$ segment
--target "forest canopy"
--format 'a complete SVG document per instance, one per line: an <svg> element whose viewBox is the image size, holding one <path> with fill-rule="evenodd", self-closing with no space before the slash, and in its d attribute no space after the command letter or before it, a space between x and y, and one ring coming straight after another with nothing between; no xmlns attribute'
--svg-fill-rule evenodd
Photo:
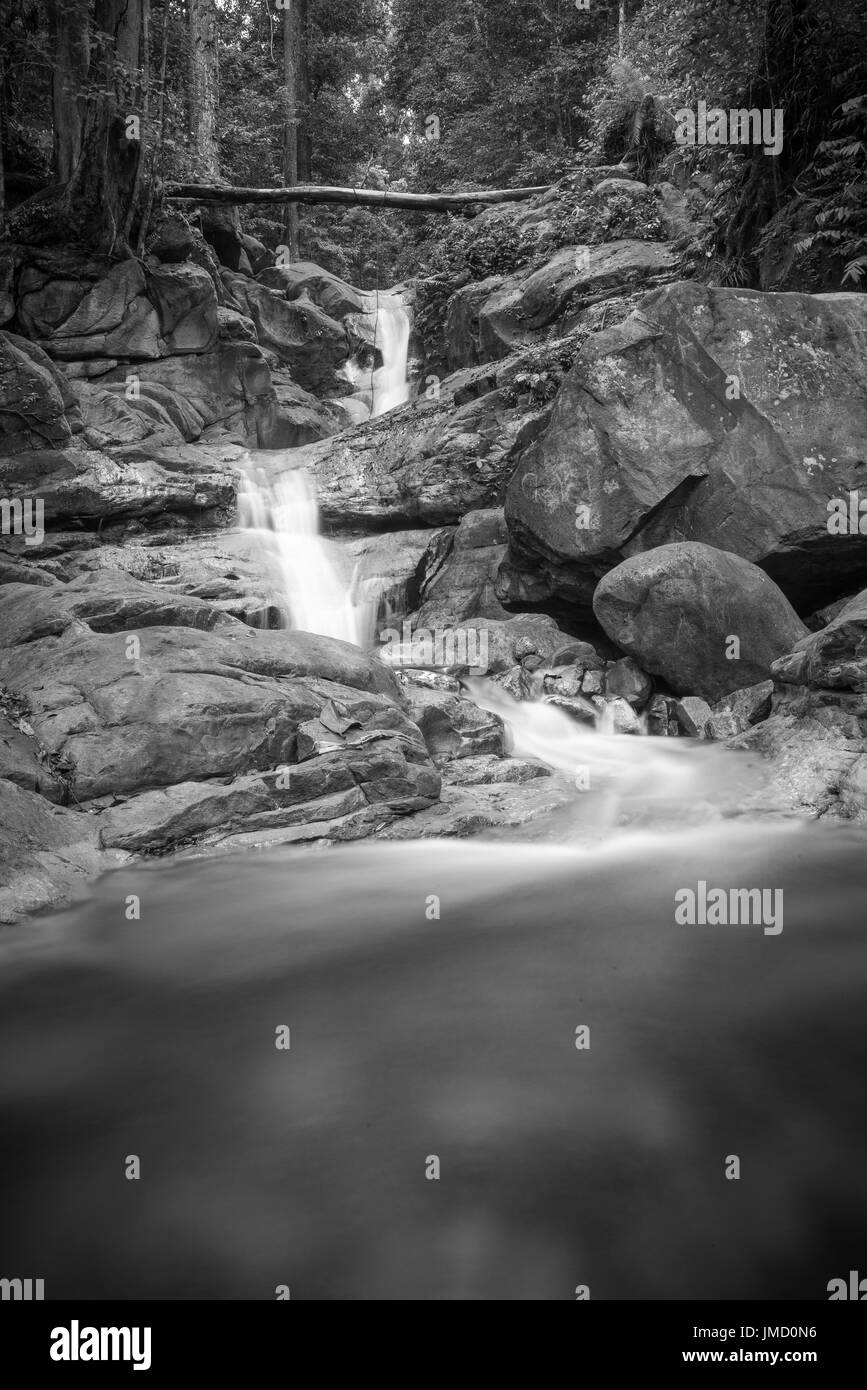
<svg viewBox="0 0 867 1390"><path fill-rule="evenodd" d="M553 183L589 163L627 163L639 178L673 177L672 155L713 182L713 230L704 251L722 282L752 284L769 226L785 209L802 255L832 252L849 284L858 286L867 265L867 225L864 212L867 87L863 0L528 0L67 0L0 0L2 161L0 186L7 238L31 243L67 238L113 256L125 245L141 254L165 181L198 181L267 187L306 183L443 192ZM242 208L244 229L272 248L281 243L364 286L388 282L419 264L439 234L424 216L322 206L311 209ZM702 99L710 106L780 108L785 114L785 143L779 159L769 160L754 148L675 150L673 113Z"/></svg>

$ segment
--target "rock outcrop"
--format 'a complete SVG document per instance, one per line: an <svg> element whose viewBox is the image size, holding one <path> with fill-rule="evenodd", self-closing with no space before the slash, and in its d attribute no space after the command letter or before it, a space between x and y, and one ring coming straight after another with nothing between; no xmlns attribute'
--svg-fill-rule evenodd
<svg viewBox="0 0 867 1390"><path fill-rule="evenodd" d="M761 565L800 610L809 611L867 577L867 554L860 535L829 529L829 504L858 488L867 420L867 380L862 346L867 332L867 301L862 294L799 295L713 288L690 282L668 286L648 296L629 320L588 338L561 390L545 433L523 456L510 481L505 505L511 546L498 589L503 602L538 601L556 594L587 610L598 579L622 560L674 541L705 541Z"/></svg>

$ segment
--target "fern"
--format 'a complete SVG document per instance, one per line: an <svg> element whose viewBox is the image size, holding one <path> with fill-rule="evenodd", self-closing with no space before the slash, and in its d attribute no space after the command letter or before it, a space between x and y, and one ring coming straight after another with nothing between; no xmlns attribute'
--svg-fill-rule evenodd
<svg viewBox="0 0 867 1390"><path fill-rule="evenodd" d="M800 181L803 196L809 196L817 209L813 217L814 230L796 242L794 248L796 259L826 249L844 262L840 283L851 283L860 288L867 266L867 109L867 94L851 97L839 106L831 123L831 137L818 143L813 160Z"/></svg>

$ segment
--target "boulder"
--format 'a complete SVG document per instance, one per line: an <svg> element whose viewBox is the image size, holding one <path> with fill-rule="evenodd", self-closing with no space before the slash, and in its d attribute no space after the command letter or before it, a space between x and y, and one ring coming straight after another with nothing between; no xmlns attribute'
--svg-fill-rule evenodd
<svg viewBox="0 0 867 1390"><path fill-rule="evenodd" d="M454 534L450 551L440 567L423 587L421 605L415 619L416 626L434 629L450 626L472 617L506 620L510 616L497 599L494 592L496 577L506 549L507 536L504 513L501 507L468 512L462 519Z"/></svg>
<svg viewBox="0 0 867 1390"><path fill-rule="evenodd" d="M450 693L408 683L406 687L411 717L420 729L431 757L438 763L456 758L473 757L483 754L500 754L504 752L503 727L497 716L479 709L472 701Z"/></svg>
<svg viewBox="0 0 867 1390"><path fill-rule="evenodd" d="M218 628L234 628L238 622L222 610L202 600L143 582L122 571L105 568L82 576L66 584L59 583L33 591L32 586L8 584L0 592L0 611L3 645L11 647L62 634L77 622L85 623L93 632L110 633L152 626L183 626L208 631Z"/></svg>
<svg viewBox="0 0 867 1390"><path fill-rule="evenodd" d="M556 593L586 611L598 578L621 560L673 541L705 541L761 565L798 608L808 612L867 578L867 550L859 533L832 534L828 505L858 487L862 440L867 432L867 360L858 347L867 331L867 299L858 293L820 295L770 294L684 282L649 294L632 317L587 339L558 395L548 429L517 465L505 499L511 546L498 591L503 601L542 600Z"/></svg>
<svg viewBox="0 0 867 1390"><path fill-rule="evenodd" d="M621 698L634 707L640 709L647 704L653 693L653 683L647 675L629 656L608 665L605 672L604 684L605 694L610 698Z"/></svg>
<svg viewBox="0 0 867 1390"><path fill-rule="evenodd" d="M221 341L232 342L249 342L254 343L258 342L255 324L250 318L233 309L225 307L217 307L217 324L218 336Z"/></svg>
<svg viewBox="0 0 867 1390"><path fill-rule="evenodd" d="M778 682L788 685L802 685L822 689L839 689L867 693L867 589L844 605L827 626L817 633L803 635L791 651L774 662L771 670Z"/></svg>
<svg viewBox="0 0 867 1390"><path fill-rule="evenodd" d="M599 711L600 725L603 731L626 735L640 736L644 731L640 720L634 708L624 699L618 697L613 699L597 699L595 702ZM583 723L587 717L581 701L575 700L573 712ZM554 701L563 707L566 702Z"/></svg>
<svg viewBox="0 0 867 1390"><path fill-rule="evenodd" d="M709 737L709 728L712 724L713 716L711 708L705 700L695 696L686 696L676 703L675 710L676 717L686 735L698 739L705 739Z"/></svg>
<svg viewBox="0 0 867 1390"><path fill-rule="evenodd" d="M277 408L268 432L267 443L263 438L263 447L274 449L294 448L326 438L348 427L351 422L347 412L338 402L321 400L298 384L286 367L275 367L271 373Z"/></svg>
<svg viewBox="0 0 867 1390"><path fill-rule="evenodd" d="M676 708L677 702L671 697L658 694L653 697L647 711L647 731L649 735L658 737L679 736L681 732L681 727L676 715Z"/></svg>
<svg viewBox="0 0 867 1390"><path fill-rule="evenodd" d="M711 712L710 731L713 737L720 740L736 736L766 719L771 712L774 689L774 680L768 680L743 689L738 689L715 704Z"/></svg>
<svg viewBox="0 0 867 1390"><path fill-rule="evenodd" d="M485 359L482 345L479 318L480 309L503 284L503 276L496 276L461 287L449 298L446 311L444 342L445 362L450 373L462 368L482 363Z"/></svg>
<svg viewBox="0 0 867 1390"><path fill-rule="evenodd" d="M563 332L589 302L612 297L671 275L675 264L670 250L662 244L642 241L620 240L597 246L574 246L561 248L539 269L521 272L506 278L478 308L479 348L482 359L503 358L520 346L527 346L539 341L548 330L556 328Z"/></svg>
<svg viewBox="0 0 867 1390"><path fill-rule="evenodd" d="M627 560L609 572L598 584L593 601L593 611L608 637L647 671L662 677L677 694L696 694L712 702L744 686L770 678L772 663L794 645L807 631L784 595L761 569L738 556L693 541L663 546Z"/></svg>
<svg viewBox="0 0 867 1390"><path fill-rule="evenodd" d="M180 212L168 212L161 217L147 238L146 249L149 255L158 261L167 264L175 264L187 261L193 252L197 241L197 232Z"/></svg>
<svg viewBox="0 0 867 1390"><path fill-rule="evenodd" d="M366 310L370 297L314 263L300 261L287 266L269 266L259 271L256 277L259 284L281 293L285 299L294 300L304 296L322 309L327 316L338 322L350 314L360 314Z"/></svg>
<svg viewBox="0 0 867 1390"><path fill-rule="evenodd" d="M216 343L218 332L217 299L213 281L205 269L195 264L185 263L154 267L147 275L148 297L155 306L159 317L160 331L168 354L200 353L210 350Z"/></svg>
<svg viewBox="0 0 867 1390"><path fill-rule="evenodd" d="M166 420L154 408L161 405L181 440L194 439L211 426L218 425L244 443L262 446L280 418L269 366L262 349L251 341L222 341L209 351L167 357L156 363L136 363L134 368L118 365L99 379L100 391L122 396L123 413L143 416L145 434L132 436L108 413L107 396L93 389L80 388L83 409L102 412L93 417L102 420L107 437L99 442L102 447L114 443L131 443L148 438L153 445L176 442L165 437ZM128 388L131 374L138 394L129 399Z"/></svg>
<svg viewBox="0 0 867 1390"><path fill-rule="evenodd" d="M147 440L152 447L159 447L191 441L199 438L206 426L206 421L184 394L157 381L143 381L139 377L131 387L128 380L82 380L77 382L75 390L87 440L102 447L138 443Z"/></svg>
<svg viewBox="0 0 867 1390"><path fill-rule="evenodd" d="M7 332L0 332L0 453L14 454L33 448L57 447L65 444L83 427L75 395L64 375L41 348L25 339Z"/></svg>
<svg viewBox="0 0 867 1390"><path fill-rule="evenodd" d="M240 240L251 267L252 274L256 276L268 266L273 263L273 254L263 242L251 235L242 233Z"/></svg>

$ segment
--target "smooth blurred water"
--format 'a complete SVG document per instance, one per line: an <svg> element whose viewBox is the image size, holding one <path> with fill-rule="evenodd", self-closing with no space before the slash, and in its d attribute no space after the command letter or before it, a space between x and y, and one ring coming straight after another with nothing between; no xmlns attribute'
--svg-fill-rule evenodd
<svg viewBox="0 0 867 1390"><path fill-rule="evenodd" d="M272 1298L283 1283L296 1299L571 1299L580 1283L596 1298L826 1298L827 1282L862 1266L867 1240L867 1143L864 1114L867 858L854 831L724 823L669 836L627 833L593 850L471 843L375 844L131 868L103 878L86 907L28 925L4 948L0 981L0 1222L5 1270L46 1278L47 1297ZM772 887L785 893L785 930L770 937L758 926L679 926L674 919L675 892L702 879L716 886ZM128 894L140 896L141 921L125 920ZM130 1154L141 1158L141 1180L123 1177ZM739 1181L724 1177L732 1155L742 1164ZM279 1028L290 1028L290 1050L274 1046ZM589 1048L576 1048L577 1028L589 1027Z"/></svg>
<svg viewBox="0 0 867 1390"><path fill-rule="evenodd" d="M375 344L381 353L382 363L373 373L372 381L373 399L372 416L379 416L402 405L409 399L410 387L408 376L408 354L410 334L410 318L405 304L399 295L381 293L377 296L368 296L368 312L375 320Z"/></svg>
<svg viewBox="0 0 867 1390"><path fill-rule="evenodd" d="M344 554L320 533L318 500L315 483L305 469L294 464L294 450L250 453L242 462L243 475L238 494L238 521L255 542L257 560L277 604L285 613L287 626L364 646L369 642L375 621L378 601L373 586L359 586L356 575L346 575Z"/></svg>

